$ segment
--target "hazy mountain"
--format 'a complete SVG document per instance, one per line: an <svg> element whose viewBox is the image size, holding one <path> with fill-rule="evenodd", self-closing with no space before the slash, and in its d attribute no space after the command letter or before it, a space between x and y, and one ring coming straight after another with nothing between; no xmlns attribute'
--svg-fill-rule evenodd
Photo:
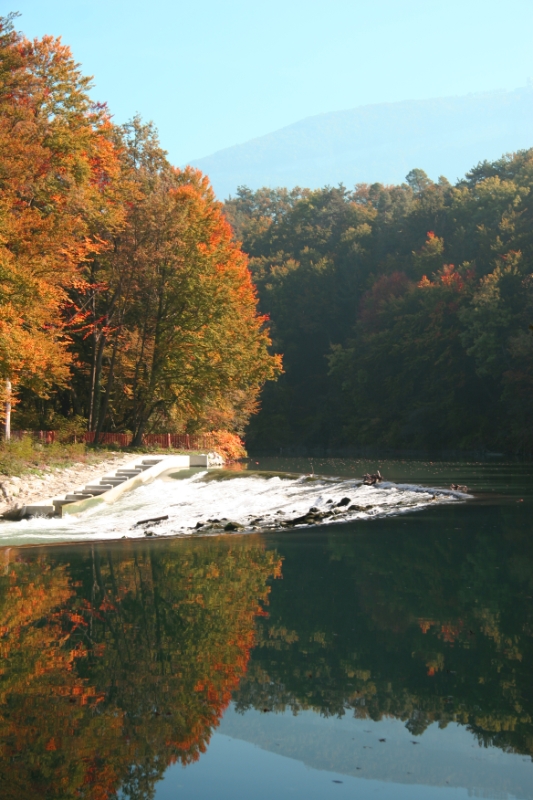
<svg viewBox="0 0 533 800"><path fill-rule="evenodd" d="M371 105L310 117L269 134L223 150L192 162L209 176L219 197L225 198L243 184L251 188L299 185L312 188L342 182L349 187L361 182L398 183L414 167L422 168L435 180L442 174L453 182L480 161L498 159L502 154L533 146L533 88L529 86L512 91L503 91L463 96Z"/></svg>

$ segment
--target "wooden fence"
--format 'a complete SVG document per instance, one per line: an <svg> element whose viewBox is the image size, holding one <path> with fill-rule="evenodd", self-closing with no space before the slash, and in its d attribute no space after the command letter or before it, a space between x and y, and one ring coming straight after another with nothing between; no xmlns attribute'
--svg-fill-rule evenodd
<svg viewBox="0 0 533 800"><path fill-rule="evenodd" d="M166 434L144 434L142 438L142 446L157 446L161 448L188 450L212 450L214 446L214 440L212 434ZM28 431L12 430L11 439L21 439L26 435L31 436L46 444L51 444L59 439L58 431ZM113 444L123 448L130 445L133 438L132 434L124 433L100 433L99 438L99 444ZM95 431L89 431L77 437L77 441L89 443L93 443L95 436Z"/></svg>

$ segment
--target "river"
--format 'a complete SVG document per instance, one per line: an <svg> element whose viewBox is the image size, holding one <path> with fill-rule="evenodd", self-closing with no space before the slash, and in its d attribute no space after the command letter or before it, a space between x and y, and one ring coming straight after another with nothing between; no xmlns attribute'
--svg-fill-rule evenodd
<svg viewBox="0 0 533 800"><path fill-rule="evenodd" d="M518 463L259 458L215 481L199 473L176 476L130 496L119 509L87 515L82 523L39 520L0 527L0 563L0 796L14 800L39 792L42 798L129 798L139 800L181 798L384 798L533 798L533 579L532 466ZM351 502L316 525L286 525L310 507L328 510L347 496ZM362 487L354 480L380 467L385 487ZM160 509L170 518L148 527L135 524ZM215 525L237 520L245 529L220 534ZM467 492L448 492L451 483L469 486Z"/></svg>

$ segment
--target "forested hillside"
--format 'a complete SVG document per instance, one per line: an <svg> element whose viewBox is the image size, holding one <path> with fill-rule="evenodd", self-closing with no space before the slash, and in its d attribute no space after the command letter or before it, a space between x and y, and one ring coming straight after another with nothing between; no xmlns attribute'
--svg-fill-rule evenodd
<svg viewBox="0 0 533 800"><path fill-rule="evenodd" d="M239 190L238 196L226 203L226 213L251 260L252 273L259 289L261 310L270 315L274 348L284 354L285 375L263 392L262 411L251 426L247 440L252 450L297 446L332 448L367 446L424 449L475 449L530 453L533 445L533 338L529 326L533 321L533 149L490 163L481 163L454 186L444 179L435 184L420 170L413 170L401 186L358 185L353 192L341 187L316 190Z"/></svg>

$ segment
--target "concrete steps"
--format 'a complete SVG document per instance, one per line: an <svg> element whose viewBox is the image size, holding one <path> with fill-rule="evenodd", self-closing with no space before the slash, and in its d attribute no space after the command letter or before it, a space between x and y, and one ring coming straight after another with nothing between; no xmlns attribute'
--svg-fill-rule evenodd
<svg viewBox="0 0 533 800"><path fill-rule="evenodd" d="M167 470L174 469L186 469L190 467L208 467L208 455L192 455L172 456L162 455L155 457L148 457L119 469L113 474L104 475L99 481L77 488L63 496L26 505L21 510L20 518L38 515L51 516L63 515L67 513L79 513L98 502L113 502L126 491L133 489L137 486L151 481Z"/></svg>

